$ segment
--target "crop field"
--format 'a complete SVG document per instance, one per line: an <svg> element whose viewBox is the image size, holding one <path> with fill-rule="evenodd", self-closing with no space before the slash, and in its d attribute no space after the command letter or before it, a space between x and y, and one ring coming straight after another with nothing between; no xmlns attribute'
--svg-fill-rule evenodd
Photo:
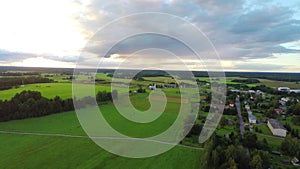
<svg viewBox="0 0 300 169"><path fill-rule="evenodd" d="M5 166L5 168L45 168L109 168L107 169L122 168L128 169L137 168L198 168L199 166L202 150L198 150L190 148L180 147L176 147L165 153L154 157L139 159L132 159L116 156L100 148L88 138L81 138L65 137L41 135L3 134L0 134L1 145L0 159L0 166ZM65 134L85 136L84 130L82 130L74 112L65 112L67 113L56 114L43 117L21 120L0 123L0 130L38 133ZM121 127L125 127L120 123L115 123ZM106 104L103 108L108 108Z"/></svg>
<svg viewBox="0 0 300 169"><path fill-rule="evenodd" d="M280 81L265 79L257 79L261 82L260 83L252 84L248 84L249 88L250 87L257 85L267 85L265 86L276 88L284 86L287 87L295 89L300 89L300 84L298 84L295 82L290 82ZM228 77L226 78L227 84L240 84L236 82L231 82L231 80L236 79L244 79L246 78L234 77ZM209 80L208 77L207 79Z"/></svg>
<svg viewBox="0 0 300 169"><path fill-rule="evenodd" d="M300 89L300 84L298 84L295 82L289 82L279 81L264 79L257 79L260 80L261 83L257 83L259 84L263 84L267 86L273 87L277 87L276 88L284 86L287 87L294 89Z"/></svg>

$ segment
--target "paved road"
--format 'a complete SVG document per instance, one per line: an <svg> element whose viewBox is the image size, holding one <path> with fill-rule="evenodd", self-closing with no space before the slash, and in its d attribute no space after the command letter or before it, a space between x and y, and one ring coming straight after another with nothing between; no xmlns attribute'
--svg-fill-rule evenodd
<svg viewBox="0 0 300 169"><path fill-rule="evenodd" d="M236 97L236 99L235 103L238 115L239 122L240 126L240 133L242 138L243 138L245 131L244 124L245 126L245 124L242 117L241 113L241 109L239 97ZM250 155L248 154L250 154L249 151L248 147L244 146L244 148L246 152L246 154Z"/></svg>
<svg viewBox="0 0 300 169"><path fill-rule="evenodd" d="M239 122L240 126L240 133L242 137L243 137L243 136L245 132L244 124L245 124L242 117L241 113L241 109L239 97L236 97L236 99L235 103L238 115Z"/></svg>
<svg viewBox="0 0 300 169"><path fill-rule="evenodd" d="M54 134L44 133L26 132L25 132L7 131L0 130L0 134L5 134L22 135L30 135L41 136L58 137L62 137L79 138L88 138L101 139L118 140L122 140L120 139L127 140L138 140L143 141L154 142L164 144L173 145L186 148L201 150L204 150L204 148L195 147L183 145L182 144L178 144L167 142L160 141L158 140L154 140L146 138L133 138L127 137L129 138L117 137L99 136L90 136L92 137L82 135L78 135L62 134Z"/></svg>

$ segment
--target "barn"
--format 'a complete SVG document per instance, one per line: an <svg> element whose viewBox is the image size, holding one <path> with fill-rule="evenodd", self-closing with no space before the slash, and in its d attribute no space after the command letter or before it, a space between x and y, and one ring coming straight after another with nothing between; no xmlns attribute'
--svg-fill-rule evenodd
<svg viewBox="0 0 300 169"><path fill-rule="evenodd" d="M269 128L274 136L286 137L287 130L283 127L281 123L274 119L269 119L267 124Z"/></svg>

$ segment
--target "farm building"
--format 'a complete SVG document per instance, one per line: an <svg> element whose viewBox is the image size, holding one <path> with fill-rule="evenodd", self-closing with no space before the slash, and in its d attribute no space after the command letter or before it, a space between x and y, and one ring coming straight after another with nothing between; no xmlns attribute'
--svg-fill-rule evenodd
<svg viewBox="0 0 300 169"><path fill-rule="evenodd" d="M252 115L253 114L248 114L249 123L256 124L256 116Z"/></svg>
<svg viewBox="0 0 300 169"><path fill-rule="evenodd" d="M156 84L152 85L154 86L150 85L149 86L150 91L151 90L155 90L156 88Z"/></svg>
<svg viewBox="0 0 300 169"><path fill-rule="evenodd" d="M299 167L300 165L299 161L297 157L294 157L291 161L291 163L295 166Z"/></svg>
<svg viewBox="0 0 300 169"><path fill-rule="evenodd" d="M278 91L289 92L290 90L290 88L286 87L280 87L279 86Z"/></svg>
<svg viewBox="0 0 300 169"><path fill-rule="evenodd" d="M281 123L274 119L269 119L267 124L269 128L274 136L286 137L287 130L283 127Z"/></svg>

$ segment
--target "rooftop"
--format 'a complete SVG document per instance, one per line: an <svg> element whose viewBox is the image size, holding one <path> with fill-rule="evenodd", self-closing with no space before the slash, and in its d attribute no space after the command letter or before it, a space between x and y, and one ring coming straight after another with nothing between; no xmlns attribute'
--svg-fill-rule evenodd
<svg viewBox="0 0 300 169"><path fill-rule="evenodd" d="M253 114L248 114L248 118L252 120L256 120L256 116L252 115Z"/></svg>
<svg viewBox="0 0 300 169"><path fill-rule="evenodd" d="M281 123L274 119L269 119L268 121L274 129L284 129L285 131L285 129L282 125Z"/></svg>

